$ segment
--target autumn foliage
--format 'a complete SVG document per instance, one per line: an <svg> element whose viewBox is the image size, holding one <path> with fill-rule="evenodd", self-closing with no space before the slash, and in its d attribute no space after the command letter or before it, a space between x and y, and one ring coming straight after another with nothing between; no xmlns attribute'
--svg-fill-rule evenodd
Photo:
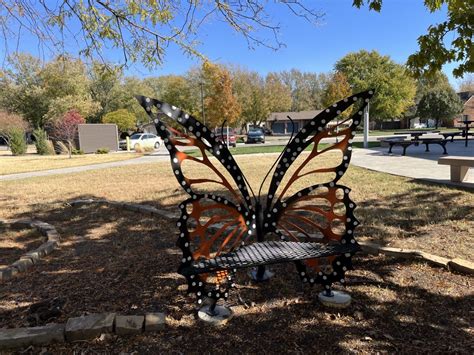
<svg viewBox="0 0 474 355"><path fill-rule="evenodd" d="M85 123L85 120L78 112L73 110L66 113L61 118L54 122L51 128L51 137L57 140L66 142L68 147L69 155L71 158L72 150L74 145L74 141L78 134L78 125Z"/></svg>

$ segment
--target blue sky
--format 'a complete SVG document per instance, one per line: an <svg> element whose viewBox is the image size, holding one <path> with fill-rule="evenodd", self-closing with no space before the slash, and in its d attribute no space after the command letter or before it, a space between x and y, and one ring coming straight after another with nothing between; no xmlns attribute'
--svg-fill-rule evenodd
<svg viewBox="0 0 474 355"><path fill-rule="evenodd" d="M359 9L352 7L352 0L320 0L313 2L315 7L326 14L320 25L315 26L301 19L282 12L274 13L276 21L281 24L281 38L287 46L275 52L265 47L258 47L253 50L249 49L245 40L222 23L216 22L208 25L201 34L200 40L202 44L199 48L209 59L223 63L235 63L264 74L270 71L288 70L294 67L303 71L324 72L332 70L334 63L348 53L362 49L379 51L381 54L388 55L398 63L404 63L409 55L417 50L417 38L425 33L430 24L438 23L446 18L446 9L431 14L424 6L421 0L385 0L381 13L369 11L367 7ZM163 67L151 73L137 65L128 72L140 76L174 73L179 74L183 73L191 66L199 63L184 56L173 47L169 52ZM457 86L457 80L452 77L452 64L443 68L453 85Z"/></svg>
<svg viewBox="0 0 474 355"><path fill-rule="evenodd" d="M264 75L271 71L278 71L296 68L303 71L322 72L331 71L335 62L348 53L360 50L376 50L384 55L388 55L398 63L404 63L409 55L417 50L417 38L426 32L429 25L441 22L446 18L446 9L431 14L424 6L422 0L385 0L381 13L370 11L365 7L358 9L352 7L352 0L318 0L306 2L313 4L312 7L326 14L320 24L315 26L282 10L271 11L275 21L281 25L281 39L287 46L275 52L265 47L258 47L252 50L248 48L245 39L232 30L225 24L216 20L205 24L199 35L200 45L199 50L212 60L224 64L238 64L251 70L255 70ZM199 60L186 57L178 48L169 47L163 66L150 71L139 64L135 64L127 70L127 74L141 77L168 74L184 74L190 67L199 65ZM29 51L37 55L35 42L25 36L21 40L20 49ZM453 63L442 68L455 88L458 82L452 75ZM108 53L108 58L113 61L120 60L120 51L112 51Z"/></svg>

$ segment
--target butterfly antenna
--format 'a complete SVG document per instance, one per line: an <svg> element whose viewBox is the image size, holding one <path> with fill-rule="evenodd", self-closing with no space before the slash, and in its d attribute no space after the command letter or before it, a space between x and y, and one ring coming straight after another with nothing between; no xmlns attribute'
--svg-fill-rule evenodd
<svg viewBox="0 0 474 355"><path fill-rule="evenodd" d="M228 120L224 120L221 126L221 138L222 142L224 142L224 138L223 134L224 130L224 127L227 121Z"/></svg>
<svg viewBox="0 0 474 355"><path fill-rule="evenodd" d="M266 180L270 173L273 169L284 153L286 149L292 140L294 135L294 126L295 128L294 122L289 115L287 117L290 121L292 125L292 132L290 138L282 151L278 157L268 171L263 180L260 186L258 193L258 200L260 200L261 192L261 191Z"/></svg>

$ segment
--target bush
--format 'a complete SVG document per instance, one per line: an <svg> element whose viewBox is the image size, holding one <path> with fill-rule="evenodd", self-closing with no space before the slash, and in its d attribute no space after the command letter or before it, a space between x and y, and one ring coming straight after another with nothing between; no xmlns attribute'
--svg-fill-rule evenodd
<svg viewBox="0 0 474 355"><path fill-rule="evenodd" d="M69 154L69 149L67 145L64 142L60 141L55 141L55 152L57 152L57 154L61 154L61 155L65 154Z"/></svg>
<svg viewBox="0 0 474 355"><path fill-rule="evenodd" d="M54 150L51 144L48 139L47 132L42 129L36 129L33 131L33 135L35 138L35 144L37 152L40 155L50 155L54 154Z"/></svg>
<svg viewBox="0 0 474 355"><path fill-rule="evenodd" d="M148 153L150 152L154 152L155 148L154 150L154 147L149 146L145 146L143 149L143 151Z"/></svg>
<svg viewBox="0 0 474 355"><path fill-rule="evenodd" d="M135 144L135 146L133 148L136 153L144 153L144 148L139 144Z"/></svg>
<svg viewBox="0 0 474 355"><path fill-rule="evenodd" d="M18 128L12 128L9 133L9 144L11 151L13 155L22 155L26 153L27 149L27 144L24 131L22 129Z"/></svg>
<svg viewBox="0 0 474 355"><path fill-rule="evenodd" d="M84 155L84 151L81 149L72 149L72 155Z"/></svg>
<svg viewBox="0 0 474 355"><path fill-rule="evenodd" d="M96 154L108 154L109 152L109 148L102 147L102 148L97 149Z"/></svg>

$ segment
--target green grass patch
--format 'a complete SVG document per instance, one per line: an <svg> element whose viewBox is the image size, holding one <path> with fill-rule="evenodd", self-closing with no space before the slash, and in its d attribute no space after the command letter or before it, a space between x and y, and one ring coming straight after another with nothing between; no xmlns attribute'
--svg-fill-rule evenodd
<svg viewBox="0 0 474 355"><path fill-rule="evenodd" d="M286 145L256 145L254 146L242 146L233 148L229 148L232 155L254 154L277 153L281 153ZM201 156L201 152L198 150L192 150L185 153L191 156L197 157ZM353 142L353 147L358 148L363 148L363 142ZM380 142L369 142L369 148L376 147L380 146ZM320 147L323 149L330 144L320 144ZM310 151L313 147L309 146L304 151Z"/></svg>

